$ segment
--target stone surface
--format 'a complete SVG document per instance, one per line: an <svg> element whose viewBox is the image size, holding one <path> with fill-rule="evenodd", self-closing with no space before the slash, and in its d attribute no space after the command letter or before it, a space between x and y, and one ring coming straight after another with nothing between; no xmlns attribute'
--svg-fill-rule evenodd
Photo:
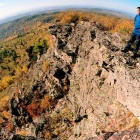
<svg viewBox="0 0 140 140"><path fill-rule="evenodd" d="M81 22L77 24L72 23L64 25L54 24L49 27L49 30L53 37L54 45L49 48L46 53L41 56L34 65L31 65L28 71L20 82L15 87L15 91L10 101L10 107L11 119L17 131L25 130L27 136L36 137L42 139L44 138L68 140L103 140L108 139L112 140L125 138L131 139L131 135L138 139L139 126L139 119L140 112L139 105L140 95L139 97L140 86L139 82L140 78L140 71L139 67L140 63L140 58L134 59L131 58L130 53L124 54L120 51L124 45L122 39L122 35L115 33L113 34L103 31L103 27L101 24L94 22ZM46 95L51 99L51 103L45 102L45 104L42 103ZM10 135L12 133L5 131ZM136 129L130 129L134 127Z"/></svg>

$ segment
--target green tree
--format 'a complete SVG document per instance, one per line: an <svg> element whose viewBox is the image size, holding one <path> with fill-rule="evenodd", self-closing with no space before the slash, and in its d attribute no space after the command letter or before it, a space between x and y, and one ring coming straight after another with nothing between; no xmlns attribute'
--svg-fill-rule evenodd
<svg viewBox="0 0 140 140"><path fill-rule="evenodd" d="M36 44L33 49L34 52L40 54L40 55L43 54L43 46L39 45L41 44Z"/></svg>
<svg viewBox="0 0 140 140"><path fill-rule="evenodd" d="M17 57L17 55L15 51L16 50L11 50L11 56L13 61L16 61Z"/></svg>

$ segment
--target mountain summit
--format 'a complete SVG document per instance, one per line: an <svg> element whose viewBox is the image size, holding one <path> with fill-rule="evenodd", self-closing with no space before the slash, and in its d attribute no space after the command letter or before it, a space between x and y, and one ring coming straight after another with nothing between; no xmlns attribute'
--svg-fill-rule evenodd
<svg viewBox="0 0 140 140"><path fill-rule="evenodd" d="M47 52L38 58L36 63L30 67L28 71L21 80L14 88L13 95L10 100L9 107L11 120L13 125L7 124L6 122L2 125L1 132L1 136L6 139L6 138L16 140L32 139L45 140L43 139L58 140L115 140L115 138L121 139L127 137L132 137L135 139L140 139L139 133L140 133L139 127L140 113L140 95L139 97L140 86L139 82L140 78L140 58L132 59L129 53L124 54L120 51L124 45L121 34L118 33L112 34L104 30L104 28L99 22L88 22L82 21L78 23L63 24L55 23L49 27L49 31L52 36L52 44L47 51ZM28 53L30 58L32 56Z"/></svg>

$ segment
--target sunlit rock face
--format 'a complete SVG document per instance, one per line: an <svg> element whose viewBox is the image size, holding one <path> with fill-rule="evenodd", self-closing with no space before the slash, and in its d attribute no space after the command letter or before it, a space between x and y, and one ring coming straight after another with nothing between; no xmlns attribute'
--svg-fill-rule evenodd
<svg viewBox="0 0 140 140"><path fill-rule="evenodd" d="M52 35L54 45L49 48L46 53L41 56L34 65L30 68L25 77L29 77L27 82L23 81L16 86L19 88L18 94L14 93L10 101L11 118L14 124L17 129L26 131L26 136L30 136L32 139L35 138L61 139L78 140L96 140L108 139L112 140L116 137L128 135L138 135L139 129L130 129L130 128L139 126L140 112L139 103L140 99L140 58L134 59L130 58L130 53L124 54L120 51L125 45L122 40L123 36L120 34L106 32L101 24L94 22L82 22L62 25L58 23L54 24L49 27L49 31ZM13 135L13 137L19 137L19 135ZM121 133L115 133L119 131Z"/></svg>

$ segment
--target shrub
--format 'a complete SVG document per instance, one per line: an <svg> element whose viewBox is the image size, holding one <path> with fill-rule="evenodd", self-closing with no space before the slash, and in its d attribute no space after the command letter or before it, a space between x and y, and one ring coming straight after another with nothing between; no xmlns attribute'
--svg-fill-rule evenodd
<svg viewBox="0 0 140 140"><path fill-rule="evenodd" d="M42 107L41 109L40 104L39 102L34 102L30 104L27 106L27 111L30 115L31 117L35 118L41 115L42 111Z"/></svg>
<svg viewBox="0 0 140 140"><path fill-rule="evenodd" d="M14 128L13 123L12 125L9 121L6 125L6 129L9 131L14 131Z"/></svg>
<svg viewBox="0 0 140 140"><path fill-rule="evenodd" d="M56 19L59 20L61 21L59 22L64 23L69 23L74 22L74 23L79 21L79 12L71 11L67 11L69 12L63 12L57 15ZM62 20L60 20L60 19L61 19Z"/></svg>
<svg viewBox="0 0 140 140"><path fill-rule="evenodd" d="M25 73L27 72L27 67L28 66L24 65L21 70L24 74Z"/></svg>
<svg viewBox="0 0 140 140"><path fill-rule="evenodd" d="M125 19L121 19L116 25L113 30L113 31L122 33L123 34L130 34L132 32L133 26L133 21Z"/></svg>
<svg viewBox="0 0 140 140"><path fill-rule="evenodd" d="M41 101L40 107L44 110L50 107L51 106L53 101L52 100L48 95L45 95L43 99Z"/></svg>
<svg viewBox="0 0 140 140"><path fill-rule="evenodd" d="M69 108L67 107L63 109L62 109L60 113L61 115L64 119L68 119L72 121L73 119L73 114Z"/></svg>
<svg viewBox="0 0 140 140"><path fill-rule="evenodd" d="M3 90L14 82L14 77L12 76L6 76L2 78L0 82L0 91L2 91Z"/></svg>
<svg viewBox="0 0 140 140"><path fill-rule="evenodd" d="M15 51L16 50L12 50L10 55L11 55L13 61L16 61L17 57L17 55Z"/></svg>
<svg viewBox="0 0 140 140"><path fill-rule="evenodd" d="M40 43L36 44L33 49L33 52L37 53L41 55L45 52L46 52L49 46L47 43L47 42L44 38Z"/></svg>
<svg viewBox="0 0 140 140"><path fill-rule="evenodd" d="M56 14L55 20L58 21L63 24L68 23L74 22L87 21L91 20L102 24L105 28L105 29L110 31L119 32L125 34L131 33L133 28L133 21L129 19L119 18L115 16L108 15L95 13L84 12L72 11L64 11L66 12L62 12L57 15Z"/></svg>
<svg viewBox="0 0 140 140"><path fill-rule="evenodd" d="M80 21L80 20L85 18L86 17L82 16L81 12L73 11L65 11L67 12L63 12L59 13L56 17L56 20L60 20L60 24L61 22L62 24L74 22L75 23L79 21Z"/></svg>
<svg viewBox="0 0 140 140"><path fill-rule="evenodd" d="M49 131L46 131L45 133L45 137L46 139L50 139L51 137L51 135Z"/></svg>
<svg viewBox="0 0 140 140"><path fill-rule="evenodd" d="M1 61L5 60L3 59L7 57L12 57L13 62L14 61L17 59L17 55L15 50L11 50L3 49L0 53L0 61Z"/></svg>
<svg viewBox="0 0 140 140"><path fill-rule="evenodd" d="M23 130L19 131L15 134L18 134L22 136L26 136L27 132L26 130Z"/></svg>
<svg viewBox="0 0 140 140"><path fill-rule="evenodd" d="M8 96L4 96L4 97L0 99L0 111L2 111L7 108L9 101L10 97Z"/></svg>
<svg viewBox="0 0 140 140"><path fill-rule="evenodd" d="M33 49L34 52L40 54L40 55L43 54L43 46L42 46L38 44L36 44Z"/></svg>
<svg viewBox="0 0 140 140"><path fill-rule="evenodd" d="M53 106L53 102L52 98L47 95L45 95L44 98L39 101L33 102L26 107L27 111L30 115L31 117L35 118L41 115L42 112L46 109L51 108L49 107Z"/></svg>
<svg viewBox="0 0 140 140"><path fill-rule="evenodd" d="M25 65L22 66L24 67L17 66L16 70L15 71L15 75L16 77L20 77L21 76L27 72L27 66Z"/></svg>
<svg viewBox="0 0 140 140"><path fill-rule="evenodd" d="M7 111L3 111L2 113L4 118L6 118L8 121L10 118L10 113Z"/></svg>

